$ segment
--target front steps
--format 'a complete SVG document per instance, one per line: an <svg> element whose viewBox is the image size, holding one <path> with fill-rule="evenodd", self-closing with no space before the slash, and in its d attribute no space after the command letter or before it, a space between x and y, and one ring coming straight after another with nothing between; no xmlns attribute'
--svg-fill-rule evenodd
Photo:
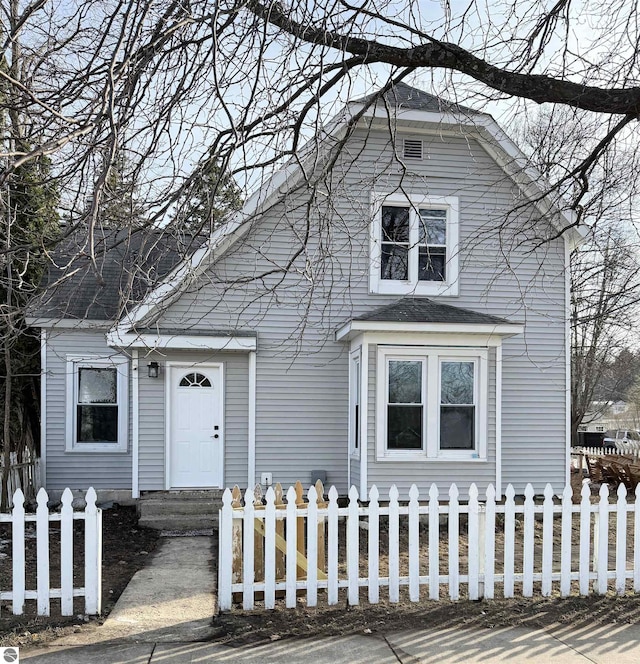
<svg viewBox="0 0 640 664"><path fill-rule="evenodd" d="M218 512L222 504L221 499L223 491L219 490L204 490L200 491L169 491L147 492L141 496L138 503L139 526L166 531L184 532L217 529L218 521Z"/></svg>

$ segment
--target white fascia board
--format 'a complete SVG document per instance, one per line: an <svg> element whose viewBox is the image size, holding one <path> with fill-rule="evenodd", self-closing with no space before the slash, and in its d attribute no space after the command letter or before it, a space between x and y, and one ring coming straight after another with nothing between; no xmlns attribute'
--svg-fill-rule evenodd
<svg viewBox="0 0 640 664"><path fill-rule="evenodd" d="M31 327L50 329L58 328L61 329L103 330L108 329L113 325L113 321L109 320L72 319L49 318L26 317L25 322Z"/></svg>
<svg viewBox="0 0 640 664"><path fill-rule="evenodd" d="M109 346L120 348L143 348L148 350L163 349L188 350L252 351L257 349L257 337L223 336L176 335L137 334L133 333L119 334L115 331L107 333L107 342Z"/></svg>
<svg viewBox="0 0 640 664"><path fill-rule="evenodd" d="M336 331L336 341L349 340L360 333L369 332L455 334L462 334L493 335L503 337L510 337L524 332L524 326L519 324L473 324L451 323L390 322L370 321L350 321Z"/></svg>

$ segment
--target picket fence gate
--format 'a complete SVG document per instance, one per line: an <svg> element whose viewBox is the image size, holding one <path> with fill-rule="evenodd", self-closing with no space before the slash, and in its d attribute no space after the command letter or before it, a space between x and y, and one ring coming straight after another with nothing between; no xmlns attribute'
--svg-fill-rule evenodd
<svg viewBox="0 0 640 664"><path fill-rule="evenodd" d="M317 503L324 500L313 485L307 492L308 503L302 506L293 486L288 489L284 508L276 507L276 492L269 487L264 500L248 489L242 507L228 488L224 493L219 525L219 610L231 610L234 594L241 593L243 610L252 610L258 597L267 609L275 608L276 596L284 595L286 607L295 607L299 593L305 594L307 607L317 606L319 591L325 592L328 605L338 604L340 589L345 589L349 605L359 604L361 587L366 589L369 603L379 603L383 587L391 603L400 601L400 587L407 587L409 601L418 602L424 586L431 601L446 596L457 601L465 590L469 599L502 597L533 596L534 588L547 597L556 589L564 598L573 592L606 594L611 579L616 593L640 592L640 486L631 501L627 501L627 489L621 484L612 504L607 485L602 485L597 501L592 503L590 487L584 483L579 504L573 505L570 485L558 497L547 484L542 502L536 501L532 485L527 484L523 501L516 502L515 489L509 484L503 502L497 502L494 486L490 484L481 502L475 483L469 488L468 501L461 501L458 487L452 484L443 502L435 484L429 488L428 501L420 504L417 485L411 486L408 503L400 503L398 489L393 485L384 504L375 485L370 489L366 506L360 502L357 488L351 487L347 507L339 507L336 487L330 488L326 507ZM277 537L284 538L284 568L276 563ZM326 560L326 568L308 563L305 575L300 575L300 556L309 561ZM385 558L386 574L381 574L381 543L389 546ZM327 537L319 557L319 524ZM264 534L264 546L256 547L256 530ZM406 536L407 546L401 546L401 533Z"/></svg>
<svg viewBox="0 0 640 664"><path fill-rule="evenodd" d="M86 508L82 511L73 511L73 495L68 487L63 493L61 500L62 505L59 513L48 511L48 493L42 487L37 494L37 507L35 515L25 513L23 492L19 489L13 494L13 507L11 513L0 513L0 524L11 524L12 583L10 591L4 588L5 579L0 579L0 601L11 601L13 615L23 615L25 600L37 600L37 615L48 616L52 599L59 599L62 616L74 615L74 597L85 597L85 615L97 615L101 610L102 524L102 510L96 506L97 495L94 489L90 487L85 496ZM36 590L26 589L26 567L25 524L35 523L37 565ZM73 523L77 520L84 520L84 587L74 587L74 542ZM60 588L50 588L50 539L52 522L59 522L60 558Z"/></svg>

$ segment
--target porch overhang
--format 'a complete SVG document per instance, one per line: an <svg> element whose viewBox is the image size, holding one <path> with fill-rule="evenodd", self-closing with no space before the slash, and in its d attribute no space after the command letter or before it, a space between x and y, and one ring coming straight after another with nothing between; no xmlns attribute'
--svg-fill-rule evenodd
<svg viewBox="0 0 640 664"><path fill-rule="evenodd" d="M511 323L495 324L416 322L399 322L365 321L356 319L349 321L337 330L335 334L336 341L349 341L366 332L405 334L409 333L418 334L459 334L506 338L524 333L524 325Z"/></svg>
<svg viewBox="0 0 640 664"><path fill-rule="evenodd" d="M257 335L244 333L240 334L229 333L223 334L185 334L165 332L154 333L149 331L120 333L116 328L107 334L107 342L109 346L120 348L134 348L151 350L158 349L240 351L248 352L257 350Z"/></svg>

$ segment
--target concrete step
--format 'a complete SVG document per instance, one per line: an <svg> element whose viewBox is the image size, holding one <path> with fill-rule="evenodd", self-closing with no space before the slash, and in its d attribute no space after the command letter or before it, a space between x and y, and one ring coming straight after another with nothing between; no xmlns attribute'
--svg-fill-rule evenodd
<svg viewBox="0 0 640 664"><path fill-rule="evenodd" d="M171 499L147 499L140 502L139 509L140 516L186 515L217 515L218 511L222 507L222 502L217 500L193 500Z"/></svg>
<svg viewBox="0 0 640 664"><path fill-rule="evenodd" d="M141 516L139 520L139 526L158 530L179 531L217 529L218 525L217 513L215 517L204 515L165 515Z"/></svg>
<svg viewBox="0 0 640 664"><path fill-rule="evenodd" d="M141 494L140 502L147 500L207 500L211 499L216 500L221 500L224 491L220 489L211 489L209 490L180 490L158 491L153 491Z"/></svg>

